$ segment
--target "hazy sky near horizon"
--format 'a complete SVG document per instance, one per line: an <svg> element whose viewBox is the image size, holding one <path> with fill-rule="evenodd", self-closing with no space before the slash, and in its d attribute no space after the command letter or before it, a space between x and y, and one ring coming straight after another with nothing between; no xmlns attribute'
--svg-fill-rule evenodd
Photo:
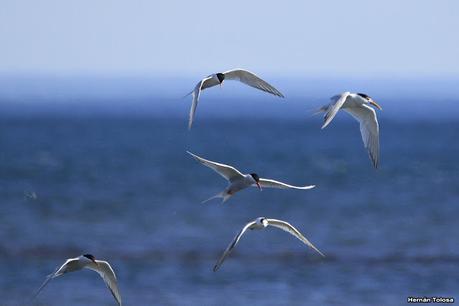
<svg viewBox="0 0 459 306"><path fill-rule="evenodd" d="M115 75L172 75L199 76L236 67L243 67L260 73L287 76L420 77L459 77L459 1L390 0L382 1L216 1L175 1L141 1L87 0L73 1L51 0L32 1L18 0L2 0L0 12L0 74Z"/></svg>

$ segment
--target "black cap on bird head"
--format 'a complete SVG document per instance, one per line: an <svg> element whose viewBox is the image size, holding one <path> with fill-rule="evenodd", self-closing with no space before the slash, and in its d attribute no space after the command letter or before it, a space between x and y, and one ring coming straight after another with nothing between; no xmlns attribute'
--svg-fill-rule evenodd
<svg viewBox="0 0 459 306"><path fill-rule="evenodd" d="M256 173L252 173L250 174L256 182L259 182L259 178L260 179L258 175Z"/></svg>
<svg viewBox="0 0 459 306"><path fill-rule="evenodd" d="M356 94L368 101L368 103L376 107L377 109L382 110L382 107L377 103L370 97L367 95L362 93L358 93Z"/></svg>
<svg viewBox="0 0 459 306"><path fill-rule="evenodd" d="M358 93L356 94L367 100L371 100L371 98L367 95L363 93Z"/></svg>
<svg viewBox="0 0 459 306"><path fill-rule="evenodd" d="M95 262L96 259L95 256L94 256L90 254L84 254L83 256L89 259L94 262Z"/></svg>
<svg viewBox="0 0 459 306"><path fill-rule="evenodd" d="M220 83L220 84L224 81L225 77L226 76L222 73L217 73L216 75Z"/></svg>
<svg viewBox="0 0 459 306"><path fill-rule="evenodd" d="M256 219L256 223L257 223L265 227L268 225L268 221L266 217L260 217Z"/></svg>
<svg viewBox="0 0 459 306"><path fill-rule="evenodd" d="M250 174L253 179L254 179L256 184L260 191L262 190L261 186L259 182L260 178L259 177L256 173L252 173Z"/></svg>

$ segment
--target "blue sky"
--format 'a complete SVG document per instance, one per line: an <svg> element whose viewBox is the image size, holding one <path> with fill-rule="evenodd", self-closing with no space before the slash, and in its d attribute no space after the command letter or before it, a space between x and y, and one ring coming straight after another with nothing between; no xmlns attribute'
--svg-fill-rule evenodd
<svg viewBox="0 0 459 306"><path fill-rule="evenodd" d="M279 1L221 1L118 1L110 0L50 1L2 0L0 15L0 74L39 75L161 75L195 77L236 67L242 67L264 74L281 76L370 77L459 77L459 71L459 1L453 1Z"/></svg>

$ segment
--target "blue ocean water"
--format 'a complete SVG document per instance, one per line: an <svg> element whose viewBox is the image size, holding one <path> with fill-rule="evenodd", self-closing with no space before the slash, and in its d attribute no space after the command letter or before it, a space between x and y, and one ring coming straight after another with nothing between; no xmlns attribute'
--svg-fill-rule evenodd
<svg viewBox="0 0 459 306"><path fill-rule="evenodd" d="M344 115L325 130L320 130L321 118L251 118L247 115L242 118L199 117L191 131L186 130L187 118L72 116L49 116L3 118L0 122L0 305L115 305L114 300L97 274L90 271L69 274L52 281L34 302L28 300L47 275L67 259L87 252L111 262L117 274L124 305L369 305L404 305L408 296L452 296L459 300L459 246L457 242L459 207L458 120L410 120L381 119L381 164L378 170L373 169L361 142L358 123ZM317 184L311 191L258 190L254 188L241 192L224 204L216 200L205 204L201 201L222 190L227 183L211 170L200 165L185 153L186 149L212 160L234 165L244 172L249 172L295 184ZM259 216L282 219L291 222L327 256L323 259L287 233L274 229L248 233L216 274L212 270L214 263L243 224Z"/></svg>

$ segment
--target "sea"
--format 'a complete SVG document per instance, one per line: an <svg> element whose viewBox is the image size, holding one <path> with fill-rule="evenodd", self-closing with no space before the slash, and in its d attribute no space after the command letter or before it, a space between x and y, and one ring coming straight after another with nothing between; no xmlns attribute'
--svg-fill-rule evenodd
<svg viewBox="0 0 459 306"><path fill-rule="evenodd" d="M109 261L115 271L124 305L406 305L409 297L449 297L459 301L459 141L459 119L455 114L430 116L429 109L417 116L410 116L409 108L417 106L415 98L399 112L393 97L386 111L384 99L375 99L384 109L379 113L381 153L379 169L374 169L363 146L357 121L343 112L325 129L321 130L321 116L311 116L310 110L319 105L298 98L289 109L289 101L257 93L255 100L239 97L234 105L229 94L219 101L218 90L207 98L202 95L193 129L187 130L189 99L116 99L116 107L107 97L94 112L90 105L100 103L63 94L43 107L5 98L0 123L0 306L117 305L98 273L88 270L64 275L51 281L35 300L32 296L45 278L69 258L89 253L99 259ZM205 158L237 167L240 171L297 185L317 185L310 191L247 188L224 203L215 200L202 204L204 200L224 189L228 183L212 170L198 163L185 152L190 151ZM274 228L247 232L217 273L212 269L220 255L245 224L260 216L285 220L293 225L325 254L323 258L287 233ZM148 111L148 103L175 105L165 111ZM424 100L423 107L434 102Z"/></svg>

